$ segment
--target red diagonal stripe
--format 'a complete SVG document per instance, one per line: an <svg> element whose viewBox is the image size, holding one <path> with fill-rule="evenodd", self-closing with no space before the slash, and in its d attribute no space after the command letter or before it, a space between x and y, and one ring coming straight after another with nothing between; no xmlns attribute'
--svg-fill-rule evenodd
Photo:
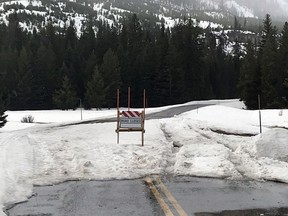
<svg viewBox="0 0 288 216"><path fill-rule="evenodd" d="M142 115L137 111L123 111L122 114L124 116L130 118L136 117L140 117Z"/></svg>
<svg viewBox="0 0 288 216"><path fill-rule="evenodd" d="M122 114L123 116L128 117L129 117L126 112L127 111L123 111Z"/></svg>
<svg viewBox="0 0 288 216"><path fill-rule="evenodd" d="M131 117L135 117L134 112L130 111L128 111L128 115Z"/></svg>

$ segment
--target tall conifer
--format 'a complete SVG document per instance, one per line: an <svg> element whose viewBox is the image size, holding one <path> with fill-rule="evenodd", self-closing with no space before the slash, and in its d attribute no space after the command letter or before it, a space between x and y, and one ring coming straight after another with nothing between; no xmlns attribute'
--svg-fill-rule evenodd
<svg viewBox="0 0 288 216"><path fill-rule="evenodd" d="M108 108L112 107L116 102L116 95L115 93L118 88L120 88L121 82L120 70L118 57L117 56L110 48L105 54L103 58L103 62L100 68L100 73L102 74L104 81L104 85L107 90L106 100Z"/></svg>
<svg viewBox="0 0 288 216"><path fill-rule="evenodd" d="M282 35L280 39L280 43L278 57L279 65L278 63L278 68L280 76L279 89L279 93L281 97L281 99L285 106L287 107L288 103L288 22L285 22L282 32Z"/></svg>
<svg viewBox="0 0 288 216"><path fill-rule="evenodd" d="M73 89L69 79L66 75L63 79L62 88L59 90L55 91L54 95L53 96L53 100L54 104L58 107L57 108L63 109L61 110L75 109L77 105L77 97L75 92Z"/></svg>
<svg viewBox="0 0 288 216"><path fill-rule="evenodd" d="M0 128L5 126L5 125L7 121L7 115L4 114L5 110L5 106L3 98L2 93L0 93Z"/></svg>
<svg viewBox="0 0 288 216"><path fill-rule="evenodd" d="M248 109L257 109L258 107L257 98L260 90L260 86L259 79L257 76L257 66L255 63L256 61L255 50L254 46L250 40L249 40L246 46L246 51L247 53L243 61L242 68L241 66L240 72L240 76L238 85L240 93L240 98L245 104Z"/></svg>
<svg viewBox="0 0 288 216"><path fill-rule="evenodd" d="M85 104L87 108L94 108L101 109L105 103L106 89L105 91L103 77L99 71L98 66L95 66L93 75L91 80L87 83L87 87L85 97Z"/></svg>
<svg viewBox="0 0 288 216"><path fill-rule="evenodd" d="M277 71L277 50L276 31L275 27L272 26L272 22L270 16L266 15L264 22L264 27L260 51L262 52L260 56L261 80L261 87L262 103L263 107L270 108L275 108L279 107L280 103L279 96L277 92L277 88L279 75L279 71Z"/></svg>

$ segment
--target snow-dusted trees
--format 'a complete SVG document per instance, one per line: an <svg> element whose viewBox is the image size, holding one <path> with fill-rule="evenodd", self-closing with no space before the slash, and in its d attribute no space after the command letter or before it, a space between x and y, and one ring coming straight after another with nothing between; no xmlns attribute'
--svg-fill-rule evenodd
<svg viewBox="0 0 288 216"><path fill-rule="evenodd" d="M242 64L240 84L241 98L247 103L249 108L256 108L257 94L262 94L264 107L273 107L282 106L287 99L288 83L287 67L288 45L288 23L281 34L276 36L270 16L266 17L264 24L264 33L258 50L254 49L252 54L247 46L247 57L242 59L242 44L244 39L240 37L234 41L234 49L229 53L232 44L225 31L218 35L210 26L205 30L201 29L191 18L186 18L171 28L166 28L164 21L161 26L133 14L123 20L123 25L110 25L104 21L97 21L92 18L84 24L80 35L73 24L62 29L58 29L52 25L48 25L45 29L35 30L29 34L18 27L16 16L11 25L0 24L0 75L4 75L1 84L7 98L7 108L11 110L28 109L50 109L59 108L66 109L75 108L77 101L74 97L84 99L86 107L115 107L116 88L120 88L122 101L126 95L127 87L131 87L133 92L131 100L134 106L141 106L142 89L146 89L149 106L159 106L201 99L220 98L236 98L240 96L236 88L239 77L239 69ZM68 106L63 104L68 96L73 85L74 104ZM98 76L94 73L95 65L99 70Z"/></svg>

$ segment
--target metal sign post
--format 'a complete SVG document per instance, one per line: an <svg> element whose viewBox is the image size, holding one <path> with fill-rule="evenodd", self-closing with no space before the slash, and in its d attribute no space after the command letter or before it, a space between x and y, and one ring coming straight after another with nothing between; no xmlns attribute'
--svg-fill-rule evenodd
<svg viewBox="0 0 288 216"><path fill-rule="evenodd" d="M146 94L144 89L143 102L143 110L142 112L136 111L131 111L130 108L130 86L128 89L128 111L123 111L121 112L119 108L120 100L120 93L118 88L117 93L117 127L115 131L116 131L117 135L117 144L119 144L119 133L122 132L141 132L142 134L142 146L144 146L144 135L145 131L144 127L145 119L145 110L146 104L145 106L146 98Z"/></svg>

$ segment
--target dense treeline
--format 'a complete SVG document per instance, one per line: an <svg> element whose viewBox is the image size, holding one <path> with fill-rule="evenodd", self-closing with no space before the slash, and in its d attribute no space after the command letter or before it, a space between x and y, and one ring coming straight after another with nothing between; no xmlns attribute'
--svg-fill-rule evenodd
<svg viewBox="0 0 288 216"><path fill-rule="evenodd" d="M277 33L277 29L272 24L270 15L266 15L264 22L263 31L260 44L254 44L250 41L246 45L247 54L242 65L239 83L239 87L241 94L241 98L249 109L258 109L258 103L257 99L259 94L261 97L261 106L264 108L283 108L288 106L288 23L286 22L280 36Z"/></svg>
<svg viewBox="0 0 288 216"><path fill-rule="evenodd" d="M178 103L193 100L216 98L230 98L237 97L237 83L241 62L240 58L241 54L238 42L234 48L235 56L227 56L224 51L225 37L220 35L218 38L207 29L204 33L201 28L195 26L191 20L187 19L172 29L165 29L164 26L150 25L146 22L141 22L135 14L125 21L122 27L114 27L99 21L96 27L92 22L87 22L80 37L77 37L73 24L59 32L51 24L39 32L28 33L20 29L17 14L11 14L9 25L0 24L0 69L1 89L7 100L9 110L30 109L75 108L81 98L87 108L94 107L110 107L115 106L115 93L117 88L121 88L122 104L126 104L126 94L128 85L132 87L132 105L141 106L143 89L146 89L148 97L148 106L155 106Z"/></svg>

